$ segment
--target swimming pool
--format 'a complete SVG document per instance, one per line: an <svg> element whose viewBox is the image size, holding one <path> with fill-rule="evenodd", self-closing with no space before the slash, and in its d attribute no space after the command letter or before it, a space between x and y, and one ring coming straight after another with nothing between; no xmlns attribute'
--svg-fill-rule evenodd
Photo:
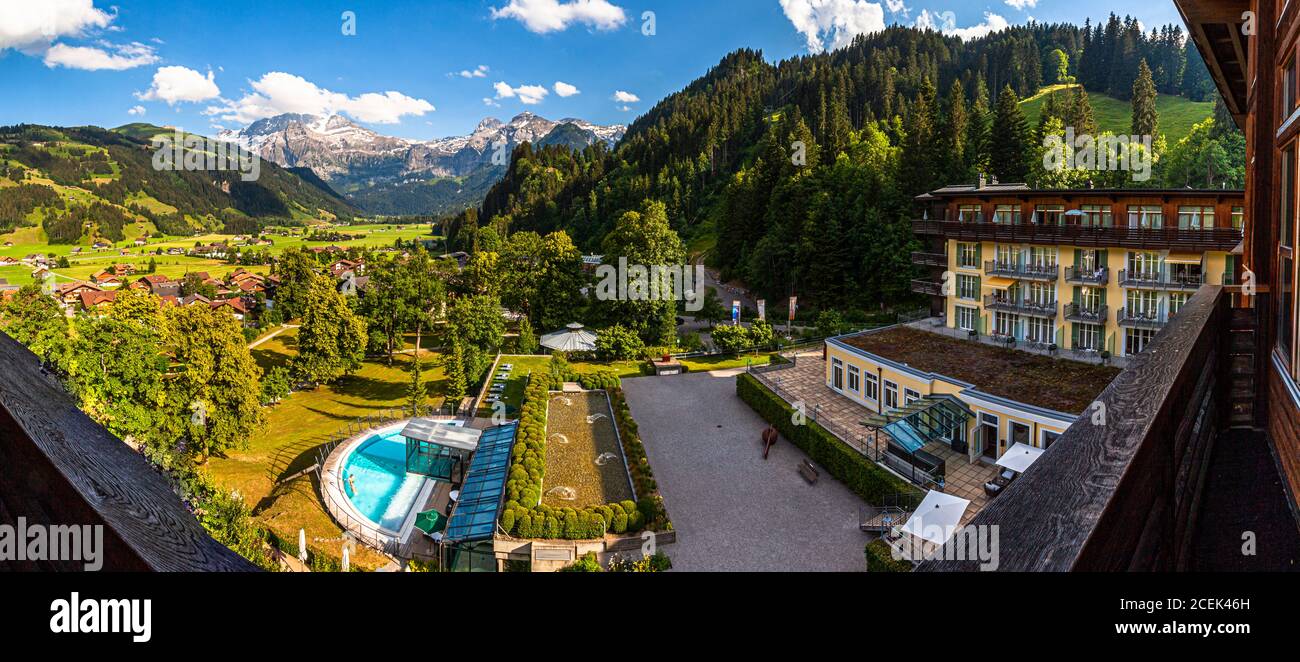
<svg viewBox="0 0 1300 662"><path fill-rule="evenodd" d="M398 426L376 432L350 452L341 468L342 490L357 512L381 528L391 531L399 531L419 496L427 477L406 472L406 440L400 434L402 427ZM463 422L456 421L447 425L463 426Z"/></svg>

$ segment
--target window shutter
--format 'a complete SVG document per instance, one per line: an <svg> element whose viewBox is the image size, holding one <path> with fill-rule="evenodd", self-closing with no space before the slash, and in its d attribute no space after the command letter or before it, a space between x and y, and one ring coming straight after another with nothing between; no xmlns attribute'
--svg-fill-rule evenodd
<svg viewBox="0 0 1300 662"><path fill-rule="evenodd" d="M1071 348L1077 349L1079 345L1080 331L1078 323L1073 323L1069 326L1071 326L1072 335L1071 344Z"/></svg>
<svg viewBox="0 0 1300 662"><path fill-rule="evenodd" d="M1081 298L1082 286L1073 286L1073 303L1077 304L1081 303Z"/></svg>

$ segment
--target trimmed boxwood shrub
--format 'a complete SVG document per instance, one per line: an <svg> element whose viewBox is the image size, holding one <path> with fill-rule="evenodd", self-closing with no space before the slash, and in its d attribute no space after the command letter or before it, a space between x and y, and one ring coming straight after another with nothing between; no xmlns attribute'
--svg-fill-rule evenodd
<svg viewBox="0 0 1300 662"><path fill-rule="evenodd" d="M905 560L894 559L888 544L883 539L876 539L866 544L864 551L868 572L909 572L913 570L912 564Z"/></svg>
<svg viewBox="0 0 1300 662"><path fill-rule="evenodd" d="M555 385L551 373L532 373L525 389L518 436L512 454L505 492L505 504L499 520L502 530L515 537L583 540L602 538L608 531L616 534L633 533L647 529L666 531L671 527L635 425L622 394L620 380L615 373L607 371L581 376L584 386L593 389L604 388L610 396L633 483L641 500L589 506L579 509L569 507L557 508L541 503L541 487L544 477L546 440L546 415L549 392ZM572 371L559 365L560 379L568 379Z"/></svg>
<svg viewBox="0 0 1300 662"><path fill-rule="evenodd" d="M792 421L794 410L789 404L748 373L741 373L737 379L737 395L784 436L856 494L868 502L878 502L885 497L900 493L921 494L915 487L884 469L855 449L849 446L814 421L808 420L804 425L796 426Z"/></svg>

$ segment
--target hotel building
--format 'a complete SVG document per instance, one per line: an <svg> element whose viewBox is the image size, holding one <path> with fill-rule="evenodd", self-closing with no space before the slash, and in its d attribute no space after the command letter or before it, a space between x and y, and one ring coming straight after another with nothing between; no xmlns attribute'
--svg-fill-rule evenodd
<svg viewBox="0 0 1300 662"><path fill-rule="evenodd" d="M1236 282L1246 211L1242 190L1034 190L1022 184L981 184L947 187L918 197L923 218L914 222L914 231L925 247L913 255L913 261L930 269L930 277L913 282L914 291L933 296L932 313L943 317L948 328L1043 349L1067 350L1078 356L1127 357L1141 352L1199 288L1206 284L1230 285Z"/></svg>

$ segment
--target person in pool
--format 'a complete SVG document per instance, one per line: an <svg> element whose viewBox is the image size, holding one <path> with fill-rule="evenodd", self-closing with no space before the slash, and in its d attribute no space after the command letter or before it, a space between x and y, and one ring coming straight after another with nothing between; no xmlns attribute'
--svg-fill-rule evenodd
<svg viewBox="0 0 1300 662"><path fill-rule="evenodd" d="M349 487L354 494L356 493L354 476L352 474L348 474L347 479L346 479Z"/></svg>

